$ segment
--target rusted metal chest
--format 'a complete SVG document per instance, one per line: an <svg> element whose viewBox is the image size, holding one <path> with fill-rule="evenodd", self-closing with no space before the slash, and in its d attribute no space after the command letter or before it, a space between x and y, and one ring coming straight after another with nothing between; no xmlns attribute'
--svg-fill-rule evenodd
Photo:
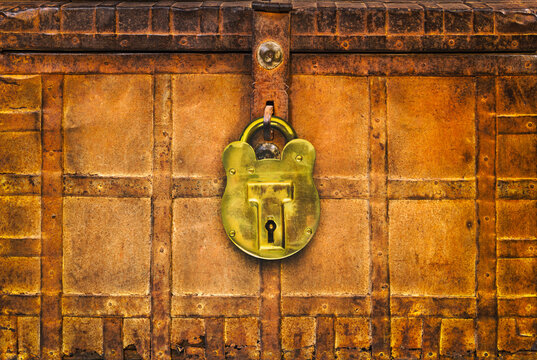
<svg viewBox="0 0 537 360"><path fill-rule="evenodd" d="M0 2L0 315L0 359L172 359L537 359L537 42L537 4L533 1L439 1L395 2L118 2ZM261 116L266 101L275 101L275 114L288 120L318 150L314 176L321 199L321 225L311 243L299 253L283 261L260 261L237 250L227 238L220 221L219 208L225 180L220 154L253 118ZM273 72L260 69L254 53L261 42L272 39L282 45L284 62Z"/></svg>

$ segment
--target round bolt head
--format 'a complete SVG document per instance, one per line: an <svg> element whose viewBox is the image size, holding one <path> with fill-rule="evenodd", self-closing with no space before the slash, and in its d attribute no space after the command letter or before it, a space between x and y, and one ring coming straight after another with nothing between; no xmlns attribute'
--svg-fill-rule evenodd
<svg viewBox="0 0 537 360"><path fill-rule="evenodd" d="M283 61L283 51L280 45L273 41L269 41L261 44L258 49L257 54L257 59L259 63L264 69L271 70L279 66Z"/></svg>
<svg viewBox="0 0 537 360"><path fill-rule="evenodd" d="M230 174L233 175L237 172L236 171L234 168L231 168L229 171Z"/></svg>
<svg viewBox="0 0 537 360"><path fill-rule="evenodd" d="M229 234L230 237L234 237L236 234L237 233L233 230L232 229L229 233Z"/></svg>
<svg viewBox="0 0 537 360"><path fill-rule="evenodd" d="M297 155L296 157L296 161L301 162L303 159L304 158L300 155Z"/></svg>

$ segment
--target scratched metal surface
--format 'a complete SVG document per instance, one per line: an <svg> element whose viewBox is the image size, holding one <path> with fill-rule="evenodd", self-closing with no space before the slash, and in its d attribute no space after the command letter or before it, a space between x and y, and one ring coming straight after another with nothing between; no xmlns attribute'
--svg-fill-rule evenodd
<svg viewBox="0 0 537 360"><path fill-rule="evenodd" d="M321 221L317 234L305 250L289 259L267 265L238 251L227 238L220 221L219 207L225 179L220 157L225 146L238 137L251 118L252 78L251 44L263 38L252 36L250 3L99 3L1 4L0 48L11 51L0 53L0 359L274 359L537 359L537 55L535 7L531 2L456 3L294 3L291 13L289 119L299 135L313 143L318 154L314 176L321 199Z"/></svg>

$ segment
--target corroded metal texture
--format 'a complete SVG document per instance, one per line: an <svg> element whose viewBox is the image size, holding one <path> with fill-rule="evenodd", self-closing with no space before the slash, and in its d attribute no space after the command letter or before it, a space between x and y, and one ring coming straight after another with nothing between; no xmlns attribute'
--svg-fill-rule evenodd
<svg viewBox="0 0 537 360"><path fill-rule="evenodd" d="M253 85L251 114L253 119L261 117L268 101L274 106L274 115L284 119L288 119L288 98L290 55L290 13L276 13L260 12L256 11L253 15L253 39L252 50L253 54L252 69ZM267 69L257 60L258 54L263 45L268 42L275 42L281 49L282 62L279 66L273 69Z"/></svg>
<svg viewBox="0 0 537 360"><path fill-rule="evenodd" d="M384 1L349 1L337 2L283 1L282 5L269 8L261 2L252 6L252 1L152 2L3 2L0 8L0 48L9 50L134 51L250 51L254 42L252 19L254 8L275 12L290 11L291 51L382 52L418 52L537 51L535 2L530 0L515 1L501 0L473 1L450 1L446 0L393 2Z"/></svg>
<svg viewBox="0 0 537 360"><path fill-rule="evenodd" d="M0 359L353 359L533 359L537 358L537 55L520 52L537 50L535 2L439 2L293 3L290 11L288 118L300 137L311 141L318 153L313 177L320 194L322 214L316 236L300 254L277 263L266 263L246 256L227 240L218 211L226 180L220 157L225 146L237 138L252 118L253 12L289 6L255 7L245 3L1 3L0 48L18 50L66 50L58 53L0 53ZM155 50L187 51L191 53L150 53ZM362 50L393 53L360 54ZM101 54L84 50L108 50Z"/></svg>
<svg viewBox="0 0 537 360"><path fill-rule="evenodd" d="M0 220L1 350L4 357L79 358L259 358L305 358L495 358L534 358L536 294L536 140L535 76L529 71L537 62L535 55L452 55L449 68L433 67L446 62L443 55L294 55L290 90L291 120L297 132L315 144L319 154L314 174L321 198L322 216L317 235L301 254L274 265L261 263L241 253L230 244L219 221L219 199L223 191L223 170L219 163L223 146L237 137L250 119L248 69L223 65L227 56L197 55L189 74L171 71L170 75L132 74L132 58L121 55L92 55L92 74L85 74L87 64L69 67L79 55L1 55L2 73L28 72L27 61L34 63L33 75L2 75L3 115L34 121L2 121ZM154 62L154 72L170 71L169 62ZM67 73L48 75L52 60ZM114 59L114 72L96 70ZM169 55L173 59L191 62L192 55ZM146 54L141 58L153 61L167 56ZM208 75L203 61L214 63ZM9 98L11 87L19 96ZM81 96L100 101L83 102ZM116 133L104 136L104 128Z"/></svg>

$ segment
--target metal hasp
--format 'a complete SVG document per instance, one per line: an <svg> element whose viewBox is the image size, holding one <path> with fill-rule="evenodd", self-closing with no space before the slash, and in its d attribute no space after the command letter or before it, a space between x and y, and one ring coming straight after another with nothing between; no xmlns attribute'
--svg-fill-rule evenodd
<svg viewBox="0 0 537 360"><path fill-rule="evenodd" d="M226 187L222 201L222 221L229 238L243 251L255 257L266 259L279 259L287 257L301 250L311 239L317 228L320 214L320 200L312 177L316 154L313 145L305 140L296 138L295 132L289 124L276 117L271 117L271 126L282 132L287 142L281 153L281 159L269 158L258 160L252 146L248 143L255 132L263 127L263 117L253 121L245 130L239 141L231 142L223 152L223 162L227 177Z"/></svg>

